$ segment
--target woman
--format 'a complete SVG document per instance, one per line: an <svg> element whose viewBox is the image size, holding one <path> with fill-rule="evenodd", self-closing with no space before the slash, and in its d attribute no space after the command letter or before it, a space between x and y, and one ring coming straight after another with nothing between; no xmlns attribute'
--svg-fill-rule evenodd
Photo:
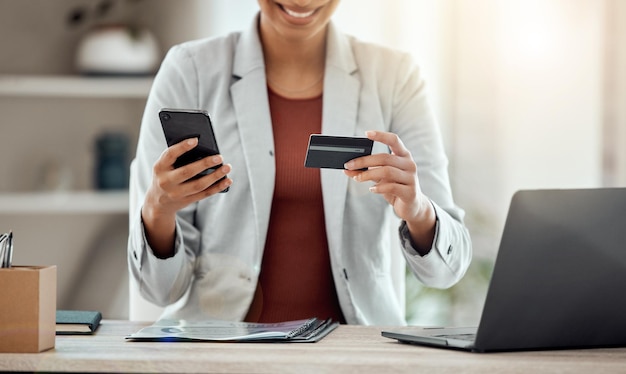
<svg viewBox="0 0 626 374"><path fill-rule="evenodd" d="M338 31L330 20L340 0L259 0L260 12L248 30L218 38L189 42L172 48L164 60L149 95L139 139L131 186L137 193L130 217L129 265L145 299L167 307L163 317L182 319L220 319L271 322L317 316L354 324L404 325L404 307L393 280L403 276L391 271L394 256L404 256L416 277L430 287L450 287L462 277L471 259L470 238L462 222L463 213L452 200L440 134L427 103L422 76L406 54L358 41ZM157 113L162 108L201 108L211 114L221 155L207 158L175 170L172 165L176 158L197 145L196 138L166 148ZM366 136L391 150L348 161L345 171L303 168L303 161L310 133L347 136ZM400 218L400 245L392 247L388 227L396 217ZM215 173L188 182L189 178L205 169L224 163Z"/></svg>

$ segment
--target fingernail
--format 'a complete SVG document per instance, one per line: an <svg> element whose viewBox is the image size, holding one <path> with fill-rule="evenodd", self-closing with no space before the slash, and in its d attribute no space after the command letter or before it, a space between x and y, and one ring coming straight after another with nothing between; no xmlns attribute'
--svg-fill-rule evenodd
<svg viewBox="0 0 626 374"><path fill-rule="evenodd" d="M221 161L220 156L214 156L212 159L213 162L216 163L220 163Z"/></svg>
<svg viewBox="0 0 626 374"><path fill-rule="evenodd" d="M345 169L350 169L354 166L354 162L353 161L349 161L345 163L344 166Z"/></svg>
<svg viewBox="0 0 626 374"><path fill-rule="evenodd" d="M374 131L366 131L365 133L367 137L372 137L377 133Z"/></svg>
<svg viewBox="0 0 626 374"><path fill-rule="evenodd" d="M369 189L370 192L375 193L377 192L377 190L376 186L371 186Z"/></svg>
<svg viewBox="0 0 626 374"><path fill-rule="evenodd" d="M195 145L197 141L197 138L191 138L187 140L187 144L190 145Z"/></svg>

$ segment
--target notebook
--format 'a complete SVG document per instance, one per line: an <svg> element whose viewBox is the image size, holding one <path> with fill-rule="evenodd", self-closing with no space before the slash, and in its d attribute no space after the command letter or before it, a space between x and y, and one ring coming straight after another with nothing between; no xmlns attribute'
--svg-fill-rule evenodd
<svg viewBox="0 0 626 374"><path fill-rule="evenodd" d="M100 324L102 317L101 313L99 311L85 310L56 310L56 335L70 335L93 334Z"/></svg>
<svg viewBox="0 0 626 374"><path fill-rule="evenodd" d="M596 189L540 190L518 191L512 198L480 321L477 328L429 328L407 327L383 330L382 335L400 342L481 352L581 348L626 346L626 188L601 188Z"/></svg>

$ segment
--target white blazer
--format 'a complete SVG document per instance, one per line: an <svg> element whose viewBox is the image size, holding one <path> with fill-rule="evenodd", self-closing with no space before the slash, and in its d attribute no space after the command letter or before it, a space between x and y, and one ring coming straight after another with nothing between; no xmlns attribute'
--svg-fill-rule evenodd
<svg viewBox="0 0 626 374"><path fill-rule="evenodd" d="M136 192L131 209L128 254L130 272L144 297L157 305L167 306L162 318L242 320L246 315L257 285L270 214L275 174L274 149L263 55L257 28L258 17L248 30L221 37L187 42L172 48L163 61L150 93L142 122L135 162L136 170L131 176L131 189ZM471 260L471 242L463 221L463 211L456 206L451 195L445 155L439 130L426 97L425 85L419 70L408 54L359 41L338 31L331 21L328 36L323 101L322 132L330 135L363 136L366 130L390 131L398 134L416 160L421 189L431 199L437 214L436 237L431 252L422 258L411 248L405 224L399 228L400 245L393 246L389 226L398 222L389 204L380 196L369 192L368 185L355 182L338 170L320 170L327 236L332 269L340 305L349 324L405 325L403 299L394 292L394 279L404 279L404 269L393 271L393 259L403 255L415 276L427 286L442 288L453 286L464 274ZM225 162L232 164L230 191L213 196L183 209L177 215L175 256L164 260L156 258L146 242L140 215L141 205L151 181L153 164L167 146L157 114L163 107L205 109L211 114L218 143Z"/></svg>

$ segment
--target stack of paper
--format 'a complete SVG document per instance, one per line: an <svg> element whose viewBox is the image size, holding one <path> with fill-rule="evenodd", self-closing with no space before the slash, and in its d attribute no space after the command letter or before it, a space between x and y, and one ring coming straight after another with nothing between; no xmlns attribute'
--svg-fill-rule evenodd
<svg viewBox="0 0 626 374"><path fill-rule="evenodd" d="M137 332L125 338L131 340L181 341L218 341L241 342L317 342L337 327L339 323L330 319L322 320L314 318L299 320L274 323L255 323L223 321L219 320L196 321L174 320L159 320L152 325L144 328Z"/></svg>

